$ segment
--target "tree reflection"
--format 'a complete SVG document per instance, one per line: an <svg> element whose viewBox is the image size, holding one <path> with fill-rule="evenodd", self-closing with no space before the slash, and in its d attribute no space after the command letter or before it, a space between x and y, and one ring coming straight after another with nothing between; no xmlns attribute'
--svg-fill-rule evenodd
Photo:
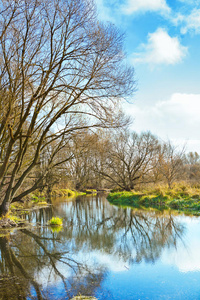
<svg viewBox="0 0 200 300"><path fill-rule="evenodd" d="M107 253L111 253L119 257L123 257L124 260L134 263L139 262L143 259L147 261L153 262L160 257L162 250L166 247L176 247L177 241L181 239L184 233L184 227L173 214L169 213L152 210L146 211L138 210L134 210L130 208L122 208L109 205L105 199L97 196L95 199L87 198L72 202L70 205L63 204L63 211L58 211L65 219L66 225L62 237L69 240L73 239L76 244L76 249L86 248L89 250L102 250Z"/></svg>
<svg viewBox="0 0 200 300"><path fill-rule="evenodd" d="M52 291L51 284L53 282L63 282L64 299L71 299L73 296L75 291L80 292L84 291L86 293L89 285L92 281L90 288L90 295L96 287L100 285L104 275L104 269L99 269L97 274L93 273L87 265L76 260L70 255L68 249L63 250L66 246L61 243L60 239L48 236L52 235L49 230L47 236L43 235L48 232L45 228L43 233L39 234L27 229L18 230L16 234L8 236L0 237L0 299L51 299L55 299L54 291ZM83 282L81 285L80 283L82 278Z"/></svg>
<svg viewBox="0 0 200 300"><path fill-rule="evenodd" d="M0 293L1 299L25 299L29 291L29 287L31 284L34 288L37 295L37 299L43 299L40 290L39 285L34 279L26 270L24 266L17 257L14 250L10 246L9 242L9 238L6 236L0 238L0 243L1 259L0 266L2 283L4 283L0 285ZM24 280L21 279L24 277Z"/></svg>
<svg viewBox="0 0 200 300"><path fill-rule="evenodd" d="M165 247L176 247L178 242L183 237L184 228L172 214L153 211L147 211L133 210L129 208L121 208L110 206L104 198L98 196L94 198L81 198L71 202L66 202L38 212L34 212L29 218L42 224L42 226L29 229L25 228L5 236L0 237L0 299L57 299L55 293L62 290L59 299L70 299L78 293L91 295L95 295L95 291L100 289L109 269L99 256L100 254L109 257L116 262L120 260L129 265L143 261L150 262L155 262L160 256ZM51 231L50 227L44 226L54 214L64 218L64 229L57 233ZM102 291L108 294L109 291Z"/></svg>

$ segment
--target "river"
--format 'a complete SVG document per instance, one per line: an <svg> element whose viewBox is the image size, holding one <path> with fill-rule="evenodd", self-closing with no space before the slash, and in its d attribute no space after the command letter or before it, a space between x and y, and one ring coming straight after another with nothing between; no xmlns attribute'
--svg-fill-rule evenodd
<svg viewBox="0 0 200 300"><path fill-rule="evenodd" d="M129 208L122 208L110 205L104 195L84 196L73 199L54 199L52 207L34 211L26 217L32 223L31 227L20 229L14 229L10 234L0 233L0 299L69 299L77 295L85 295L94 296L100 300L165 299L200 299L200 218L174 214L169 212L160 212L153 210L136 210ZM54 215L63 218L63 229L47 227L48 220Z"/></svg>

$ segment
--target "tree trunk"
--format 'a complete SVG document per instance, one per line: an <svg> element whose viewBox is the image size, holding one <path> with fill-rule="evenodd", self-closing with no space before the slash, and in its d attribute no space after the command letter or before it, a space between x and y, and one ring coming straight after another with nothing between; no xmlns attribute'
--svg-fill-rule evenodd
<svg viewBox="0 0 200 300"><path fill-rule="evenodd" d="M125 191L131 191L131 190L130 186L126 186L125 189Z"/></svg>
<svg viewBox="0 0 200 300"><path fill-rule="evenodd" d="M2 217L6 215L9 211L10 202L9 201L5 201L5 199L0 206L0 217Z"/></svg>

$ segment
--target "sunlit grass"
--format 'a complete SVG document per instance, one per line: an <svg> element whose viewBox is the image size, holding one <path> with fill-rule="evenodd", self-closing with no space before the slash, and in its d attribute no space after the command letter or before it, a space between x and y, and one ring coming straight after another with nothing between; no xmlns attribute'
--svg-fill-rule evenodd
<svg viewBox="0 0 200 300"><path fill-rule="evenodd" d="M141 207L150 207L162 209L171 209L195 215L200 215L200 187L193 187L181 183L176 185L171 189L167 188L169 187L163 186L149 187L136 192L137 191L125 192L127 191L122 192L110 193L108 197L109 202L115 205L127 206L136 207L136 208Z"/></svg>
<svg viewBox="0 0 200 300"><path fill-rule="evenodd" d="M49 225L54 226L63 226L63 219L58 217L51 217L53 218L49 220Z"/></svg>
<svg viewBox="0 0 200 300"><path fill-rule="evenodd" d="M86 193L74 191L69 189L54 189L51 194L52 196L65 197L75 197L79 195L83 195L86 194Z"/></svg>

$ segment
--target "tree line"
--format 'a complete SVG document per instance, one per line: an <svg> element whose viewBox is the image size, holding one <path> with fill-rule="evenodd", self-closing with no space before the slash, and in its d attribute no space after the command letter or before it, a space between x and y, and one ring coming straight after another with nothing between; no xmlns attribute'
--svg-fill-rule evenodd
<svg viewBox="0 0 200 300"><path fill-rule="evenodd" d="M200 178L200 157L197 152L185 153L185 147L180 147L176 146L170 141L163 141L149 132L139 133L133 132L126 128L121 129L101 130L85 132L71 139L71 145L66 146L62 156L72 157L68 161L49 172L46 184L51 191L54 185L63 188L67 187L79 190L89 189L113 189L130 191L135 188L139 189L148 185L153 185L164 184L171 188L175 182L183 181L197 186ZM46 156L46 162L48 165L48 160Z"/></svg>

